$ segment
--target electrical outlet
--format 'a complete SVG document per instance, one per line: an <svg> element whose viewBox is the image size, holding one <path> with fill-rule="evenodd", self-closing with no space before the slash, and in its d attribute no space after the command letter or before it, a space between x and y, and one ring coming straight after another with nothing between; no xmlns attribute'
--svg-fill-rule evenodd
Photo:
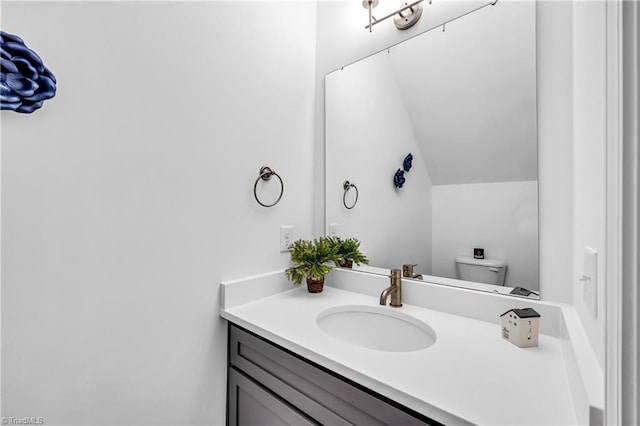
<svg viewBox="0 0 640 426"><path fill-rule="evenodd" d="M280 252L286 252L290 251L290 247L293 243L294 240L293 235L293 226L280 226Z"/></svg>
<svg viewBox="0 0 640 426"><path fill-rule="evenodd" d="M330 223L328 229L328 236L333 237L337 236L338 230L338 223Z"/></svg>

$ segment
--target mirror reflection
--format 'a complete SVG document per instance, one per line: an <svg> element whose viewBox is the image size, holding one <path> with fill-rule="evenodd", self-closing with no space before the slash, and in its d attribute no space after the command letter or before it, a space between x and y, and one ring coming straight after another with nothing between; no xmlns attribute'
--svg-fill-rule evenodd
<svg viewBox="0 0 640 426"><path fill-rule="evenodd" d="M535 4L531 2L503 2L481 9L446 25L445 31L440 27L326 75L326 233L358 238L371 263L367 270L384 273L390 269L414 264L411 276L435 282L509 292L518 287L538 292L538 209L535 34ZM345 193L345 181L357 186L358 191L351 190ZM409 153L413 157L408 172L405 159ZM498 287L478 285L474 283L492 284Z"/></svg>

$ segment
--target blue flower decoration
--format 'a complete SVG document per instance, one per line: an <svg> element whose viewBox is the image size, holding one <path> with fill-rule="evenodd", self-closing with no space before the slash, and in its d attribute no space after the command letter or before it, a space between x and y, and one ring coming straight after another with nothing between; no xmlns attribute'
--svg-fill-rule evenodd
<svg viewBox="0 0 640 426"><path fill-rule="evenodd" d="M412 166L413 155L410 153L404 158L403 163L403 168L405 172L409 172Z"/></svg>
<svg viewBox="0 0 640 426"><path fill-rule="evenodd" d="M54 97L56 92L56 78L44 64L41 58L24 44L23 39L0 30L0 110L11 110L21 113L30 113L40 108L45 100Z"/></svg>
<svg viewBox="0 0 640 426"><path fill-rule="evenodd" d="M404 176L404 171L400 169L398 169L394 176L394 186L397 188L402 188L406 180Z"/></svg>

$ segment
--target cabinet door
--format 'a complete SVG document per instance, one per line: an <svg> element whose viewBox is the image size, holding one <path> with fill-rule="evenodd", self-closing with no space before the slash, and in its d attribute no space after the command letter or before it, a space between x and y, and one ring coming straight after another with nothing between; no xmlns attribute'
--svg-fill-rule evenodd
<svg viewBox="0 0 640 426"><path fill-rule="evenodd" d="M317 425L296 410L231 367L229 373L229 426L296 425Z"/></svg>

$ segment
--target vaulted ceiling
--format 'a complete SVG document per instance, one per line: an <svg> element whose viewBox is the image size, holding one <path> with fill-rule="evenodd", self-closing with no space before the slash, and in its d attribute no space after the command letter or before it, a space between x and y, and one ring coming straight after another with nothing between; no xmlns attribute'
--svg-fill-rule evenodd
<svg viewBox="0 0 640 426"><path fill-rule="evenodd" d="M392 48L387 56L400 94L404 100L422 156L434 185L532 180L537 178L536 62L535 37L535 6L533 2L498 2L497 6L489 6L446 25L445 32L438 28Z"/></svg>

